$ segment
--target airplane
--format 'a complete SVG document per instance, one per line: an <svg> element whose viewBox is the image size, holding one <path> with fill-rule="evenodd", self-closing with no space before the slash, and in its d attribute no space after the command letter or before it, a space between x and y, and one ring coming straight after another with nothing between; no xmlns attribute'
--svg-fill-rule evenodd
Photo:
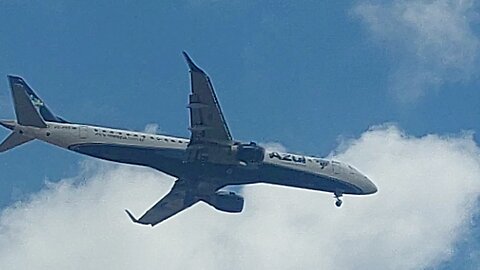
<svg viewBox="0 0 480 270"><path fill-rule="evenodd" d="M368 177L350 165L336 160L268 150L254 142L244 143L233 139L223 114L212 84L207 74L194 63L187 53L182 53L189 67L191 87L188 106L190 114L190 138L140 132L69 122L53 113L43 101L21 77L13 75L7 75L13 98L16 120L0 120L0 124L13 131L0 145L0 153L36 139L79 153L109 161L150 167L177 178L171 190L138 219L129 211L125 210L131 220L136 223L154 226L199 202L203 202L220 211L231 213L240 213L244 207L244 198L234 192L222 190L228 186L264 183L333 193L338 208L343 204L341 198L343 194L360 195L375 194L378 188Z"/></svg>

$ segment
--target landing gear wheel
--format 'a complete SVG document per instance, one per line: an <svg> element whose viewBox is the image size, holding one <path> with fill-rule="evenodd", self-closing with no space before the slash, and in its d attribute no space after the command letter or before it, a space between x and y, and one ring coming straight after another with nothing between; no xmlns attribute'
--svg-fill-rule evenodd
<svg viewBox="0 0 480 270"><path fill-rule="evenodd" d="M335 204L337 207L341 207L341 206L343 202L341 199L337 199L337 202L336 200Z"/></svg>
<svg viewBox="0 0 480 270"><path fill-rule="evenodd" d="M338 207L342 207L341 206L343 202L341 199L342 195L341 193L335 193L334 196L336 199L335 205Z"/></svg>

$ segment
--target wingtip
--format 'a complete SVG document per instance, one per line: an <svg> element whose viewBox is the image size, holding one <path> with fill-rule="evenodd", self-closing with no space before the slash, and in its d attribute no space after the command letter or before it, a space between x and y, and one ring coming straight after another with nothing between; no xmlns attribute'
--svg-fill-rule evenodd
<svg viewBox="0 0 480 270"><path fill-rule="evenodd" d="M138 219L135 218L131 212L127 209L125 209L125 211L129 217L132 221L132 222L137 223L139 223Z"/></svg>
<svg viewBox="0 0 480 270"><path fill-rule="evenodd" d="M189 55L188 55L186 51L182 51L182 53L191 71L204 73L193 61Z"/></svg>
<svg viewBox="0 0 480 270"><path fill-rule="evenodd" d="M131 220L132 222L143 225L151 225L152 227L156 224L152 224L147 222L142 221L140 217L140 220L134 217L132 213L127 209L125 209L125 211Z"/></svg>

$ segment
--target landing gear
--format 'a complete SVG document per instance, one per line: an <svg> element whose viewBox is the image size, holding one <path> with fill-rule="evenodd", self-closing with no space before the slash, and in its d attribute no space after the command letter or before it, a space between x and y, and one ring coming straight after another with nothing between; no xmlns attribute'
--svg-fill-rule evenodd
<svg viewBox="0 0 480 270"><path fill-rule="evenodd" d="M335 205L338 207L342 207L341 206L343 202L341 199L342 195L341 193L335 193L334 196L336 199Z"/></svg>
<svg viewBox="0 0 480 270"><path fill-rule="evenodd" d="M335 204L337 207L341 207L341 206L343 202L342 200L337 198L337 202L336 200Z"/></svg>

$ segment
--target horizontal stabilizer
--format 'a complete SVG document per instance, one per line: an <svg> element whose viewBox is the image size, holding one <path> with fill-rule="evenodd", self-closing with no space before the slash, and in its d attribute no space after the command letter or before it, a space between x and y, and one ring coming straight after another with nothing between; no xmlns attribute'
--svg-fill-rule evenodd
<svg viewBox="0 0 480 270"><path fill-rule="evenodd" d="M4 152L15 147L30 141L34 139L13 131L0 145L0 152Z"/></svg>

